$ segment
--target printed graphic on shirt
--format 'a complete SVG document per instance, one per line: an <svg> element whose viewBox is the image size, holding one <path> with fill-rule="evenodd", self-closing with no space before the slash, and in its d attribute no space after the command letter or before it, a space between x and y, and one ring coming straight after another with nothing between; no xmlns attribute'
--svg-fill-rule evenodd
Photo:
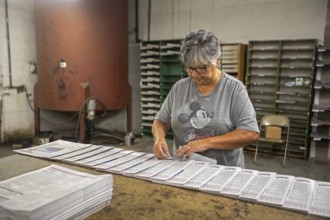
<svg viewBox="0 0 330 220"><path fill-rule="evenodd" d="M181 113L178 117L179 122L183 124L189 123L187 124L189 125L184 126L183 130L184 134L184 141L187 142L194 140L203 139L209 137L214 136L214 130L208 127L208 126L211 122L214 114L214 112L209 112L205 109L202 106L196 99L195 101L191 102L188 108L192 111L189 113Z"/></svg>

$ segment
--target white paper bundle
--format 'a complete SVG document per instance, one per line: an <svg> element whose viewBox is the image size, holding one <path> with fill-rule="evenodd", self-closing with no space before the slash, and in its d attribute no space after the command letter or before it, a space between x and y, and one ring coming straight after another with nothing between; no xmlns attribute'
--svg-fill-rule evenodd
<svg viewBox="0 0 330 220"><path fill-rule="evenodd" d="M113 180L111 174L101 175L98 176L76 171L56 165L52 165L47 167L12 178L0 182L0 219L36 219L40 220L69 218L72 216L82 216L86 215L87 207L92 209L96 207L101 208L100 204L106 205L110 202L112 195L112 190ZM91 214L90 209L88 214Z"/></svg>

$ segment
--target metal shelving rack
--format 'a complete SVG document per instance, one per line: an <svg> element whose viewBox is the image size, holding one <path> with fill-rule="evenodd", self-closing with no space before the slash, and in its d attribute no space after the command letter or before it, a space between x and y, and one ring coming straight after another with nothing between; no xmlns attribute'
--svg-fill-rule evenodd
<svg viewBox="0 0 330 220"><path fill-rule="evenodd" d="M291 122L289 142L289 156L294 157L308 159L310 147L311 112L313 100L313 85L315 77L315 63L317 51L316 50L317 41L314 39L301 39L299 40L279 40L257 41L250 41L248 47L248 54L246 76L246 86L251 100L256 110L258 122L265 114L280 114L288 116ZM275 146L271 144L263 143L263 148L265 152L277 154L283 154L284 150L284 145Z"/></svg>
<svg viewBox="0 0 330 220"><path fill-rule="evenodd" d="M142 42L140 47L141 51L140 67L141 73L141 79L140 83L141 89L141 104L142 126L142 135L151 136L152 134L151 129L155 114L157 113L160 107L160 57L160 46L158 41L149 41L147 42Z"/></svg>
<svg viewBox="0 0 330 220"><path fill-rule="evenodd" d="M323 46L318 46L318 60L316 65L317 67L316 80L314 85L315 95L313 109L312 125L311 142L311 150L310 157L322 161L330 161L330 103L329 99L330 95L330 48L326 48Z"/></svg>
<svg viewBox="0 0 330 220"><path fill-rule="evenodd" d="M142 125L142 136L152 136L151 128L155 115L159 110L161 105L175 82L182 78L188 76L183 71L181 67L181 63L179 59L181 40L164 40L160 41L145 41L141 43L141 58L140 62L141 66L141 103ZM172 136L171 131L168 135L170 139Z"/></svg>

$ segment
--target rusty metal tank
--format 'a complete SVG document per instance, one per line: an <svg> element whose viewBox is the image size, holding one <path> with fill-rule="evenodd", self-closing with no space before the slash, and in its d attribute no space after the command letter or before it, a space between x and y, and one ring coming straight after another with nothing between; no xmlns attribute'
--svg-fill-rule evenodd
<svg viewBox="0 0 330 220"><path fill-rule="evenodd" d="M84 101L90 97L95 97L102 101L108 110L114 109L129 108L131 100L131 89L128 82L128 29L127 0L35 0L37 51L37 69L38 79L35 88L35 108L40 109L59 111L79 111L82 107Z"/></svg>

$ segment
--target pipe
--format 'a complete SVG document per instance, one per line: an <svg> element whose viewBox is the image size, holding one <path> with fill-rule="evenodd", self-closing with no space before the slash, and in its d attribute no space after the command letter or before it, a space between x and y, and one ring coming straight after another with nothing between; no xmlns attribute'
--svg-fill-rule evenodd
<svg viewBox="0 0 330 220"><path fill-rule="evenodd" d="M6 26L7 43L8 54L9 76L9 88L13 88L12 81L12 73L11 58L11 54L10 41L9 24L8 7L8 0L4 0L5 6L5 10Z"/></svg>
<svg viewBox="0 0 330 220"><path fill-rule="evenodd" d="M141 41L141 39L139 39L139 0L135 0L135 39L136 43L142 42Z"/></svg>
<svg viewBox="0 0 330 220"><path fill-rule="evenodd" d="M151 15L151 0L149 0L148 3L148 40L150 40L150 29Z"/></svg>

